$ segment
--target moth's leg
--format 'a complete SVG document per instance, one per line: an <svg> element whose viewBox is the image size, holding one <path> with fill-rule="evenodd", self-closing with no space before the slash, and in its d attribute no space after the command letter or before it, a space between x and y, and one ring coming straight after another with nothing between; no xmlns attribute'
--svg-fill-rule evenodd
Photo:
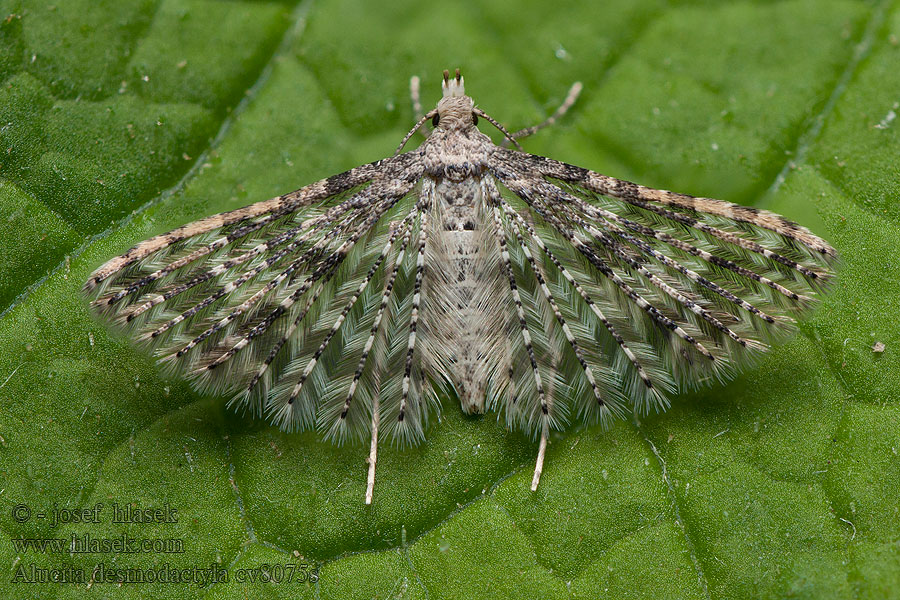
<svg viewBox="0 0 900 600"><path fill-rule="evenodd" d="M542 428L542 429L535 469L531 486L531 491L536 491L539 484L542 472L547 443L548 429L546 422Z"/></svg>
<svg viewBox="0 0 900 600"><path fill-rule="evenodd" d="M581 82L575 82L570 88L564 101L553 114L540 124L519 130L511 134L511 137L516 140L529 136L544 128L552 125L566 113L576 101L583 87ZM504 140L502 146L508 146L508 141Z"/></svg>
<svg viewBox="0 0 900 600"><path fill-rule="evenodd" d="M420 97L420 80L418 76L412 76L410 80L410 95L416 121L422 120L424 118L424 114ZM426 122L423 128L419 130L422 135L427 138L430 134L432 129L430 124Z"/></svg>
<svg viewBox="0 0 900 600"><path fill-rule="evenodd" d="M380 410L379 393L377 389L373 396L372 416L371 431L372 429L369 455L367 459L368 467L367 486L365 500L366 505L372 504L375 476L377 457L378 432L380 420Z"/></svg>

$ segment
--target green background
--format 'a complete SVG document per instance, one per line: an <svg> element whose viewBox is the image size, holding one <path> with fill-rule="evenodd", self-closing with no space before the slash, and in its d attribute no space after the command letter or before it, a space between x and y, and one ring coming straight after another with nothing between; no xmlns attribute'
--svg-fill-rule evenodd
<svg viewBox="0 0 900 600"><path fill-rule="evenodd" d="M0 597L313 598L600 598L883 598L900 596L900 166L900 2L851 0L466 2L460 3L192 0L57 0L0 4ZM458 66L479 106L510 127L529 126L553 110L575 79L586 85L578 104L558 126L527 141L526 149L648 185L767 207L809 226L837 246L843 260L835 288L795 337L733 383L679 396L666 414L553 437L539 491L528 491L536 444L503 430L493 417L467 418L450 405L422 448L381 450L374 506L363 506L366 447L334 447L309 434L288 435L228 411L222 398L200 397L181 381L162 378L151 361L90 317L78 289L93 268L137 242L194 219L257 201L391 153L413 120L407 90L409 75L421 75L426 106L437 100L441 70ZM108 567L219 566L233 576L228 584L36 585L10 582L21 565L91 567L102 560ZM40 510L94 506L96 502L177 507L179 523L148 525L18 523L11 514L16 503ZM10 543L15 538L72 535L183 538L186 552L88 555L22 553ZM238 569L303 562L319 567L319 583L235 583Z"/></svg>

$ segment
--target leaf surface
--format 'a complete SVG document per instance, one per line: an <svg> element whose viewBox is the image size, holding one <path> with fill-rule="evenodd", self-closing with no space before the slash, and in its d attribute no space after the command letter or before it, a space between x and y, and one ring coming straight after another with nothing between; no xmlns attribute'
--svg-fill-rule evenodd
<svg viewBox="0 0 900 600"><path fill-rule="evenodd" d="M0 596L211 598L522 597L699 598L884 598L900 588L900 261L900 120L900 2L874 0L511 2L457 4L192 0L24 2L0 1L0 565ZM407 78L420 74L425 104L436 102L441 70L458 66L477 105L510 127L528 126L553 111L575 79L586 85L580 101L559 125L527 141L526 149L644 184L769 208L809 226L834 244L843 259L837 284L799 334L733 382L678 396L666 414L553 437L539 491L528 491L536 444L504 430L492 417L466 417L450 405L421 448L380 450L374 506L363 506L366 447L335 447L311 434L286 434L228 411L222 398L198 396L182 381L163 378L151 360L91 318L78 290L92 269L142 239L204 216L261 200L392 152L412 122ZM182 541L181 551L45 553L15 547L13 538L62 538L74 536ZM208 570L205 580L117 585L97 580L101 561L108 568ZM175 508L177 523L113 523L114 505ZM70 565L87 575L81 584L28 584L18 574ZM101 523L52 523L35 512L96 507L102 503ZM272 582L276 566L303 564L318 570L316 583L301 569ZM20 503L33 511L23 523L12 516Z"/></svg>

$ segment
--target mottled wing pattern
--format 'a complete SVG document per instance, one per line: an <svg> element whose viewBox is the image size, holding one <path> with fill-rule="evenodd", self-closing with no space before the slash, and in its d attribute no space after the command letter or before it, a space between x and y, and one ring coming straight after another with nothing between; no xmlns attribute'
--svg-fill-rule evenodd
<svg viewBox="0 0 900 600"><path fill-rule="evenodd" d="M720 201L651 189L539 156L498 148L491 154L490 169L500 185L493 202L498 241L507 249L524 311L523 325L540 351L534 352L536 376L527 377L528 356L511 361L523 371L513 386L518 390L552 386L566 393L543 392L500 396L498 405L511 423L519 423L536 436L544 427L557 428L573 419L590 422L627 411L628 403L640 412L667 407L671 393L712 380L726 380L770 343L790 332L798 315L812 306L815 296L833 277L834 249L810 231L771 212Z"/></svg>
<svg viewBox="0 0 900 600"><path fill-rule="evenodd" d="M227 213L209 217L141 243L97 269L84 286L94 308L140 344L153 350L170 372L186 376L203 392L230 395L233 404L268 418L286 430L317 427L334 439L365 436L370 426L372 405L380 402L381 413L396 422L386 430L407 441L420 440L429 409L420 395L422 377L417 369L404 369L412 315L418 242L425 222L419 206L421 159L414 151L350 170L288 194ZM404 380L416 378L404 395ZM403 411L412 417L396 419Z"/></svg>

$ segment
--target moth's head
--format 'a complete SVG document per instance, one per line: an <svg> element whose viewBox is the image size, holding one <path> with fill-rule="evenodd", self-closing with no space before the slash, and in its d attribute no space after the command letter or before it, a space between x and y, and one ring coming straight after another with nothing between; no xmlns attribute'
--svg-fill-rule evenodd
<svg viewBox="0 0 900 600"><path fill-rule="evenodd" d="M456 69L455 76L451 78L449 71L444 70L442 86L443 96L438 103L435 116L431 119L434 127L445 130L469 128L477 124L477 117L474 111L474 101L465 94L464 81L459 69Z"/></svg>

